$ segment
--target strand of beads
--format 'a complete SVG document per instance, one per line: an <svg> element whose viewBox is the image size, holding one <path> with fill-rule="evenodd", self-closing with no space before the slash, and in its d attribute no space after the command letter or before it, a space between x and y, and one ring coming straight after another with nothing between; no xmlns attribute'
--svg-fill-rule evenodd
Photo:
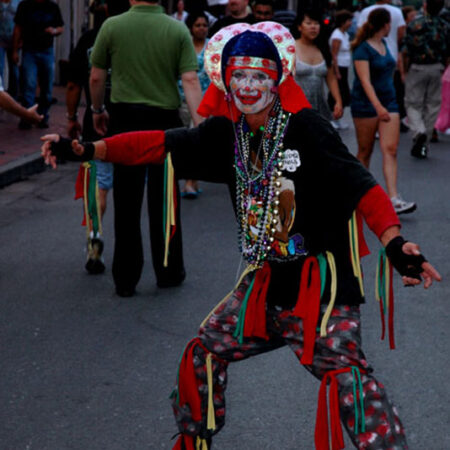
<svg viewBox="0 0 450 450"><path fill-rule="evenodd" d="M282 142L290 115L285 115L278 102L271 113L262 140L262 146L263 154L261 171L255 176L250 171L250 133L244 131L244 122L241 121L238 131L238 138L236 142L235 153L236 181L236 202L238 218L238 235L241 251L248 262L257 267L261 267L270 250L276 230L279 200L281 182L277 180L282 174L281 170L283 166L283 146ZM256 209L257 222L252 225L256 233L252 232L248 217L251 207Z"/></svg>

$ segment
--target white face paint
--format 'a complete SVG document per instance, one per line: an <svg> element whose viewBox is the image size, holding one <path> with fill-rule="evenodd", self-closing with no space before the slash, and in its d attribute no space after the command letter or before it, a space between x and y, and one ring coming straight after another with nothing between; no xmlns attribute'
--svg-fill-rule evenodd
<svg viewBox="0 0 450 450"><path fill-rule="evenodd" d="M230 90L237 107L243 114L255 114L261 111L265 108L273 101L275 94L272 90L276 82L267 74L264 71L256 69L237 69L232 72L230 83Z"/></svg>

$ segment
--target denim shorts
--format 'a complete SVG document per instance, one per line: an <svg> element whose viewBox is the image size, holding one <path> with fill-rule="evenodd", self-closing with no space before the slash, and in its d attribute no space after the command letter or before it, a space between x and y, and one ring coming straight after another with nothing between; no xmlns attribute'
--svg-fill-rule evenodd
<svg viewBox="0 0 450 450"><path fill-rule="evenodd" d="M112 189L113 185L113 164L108 162L99 161L95 161L97 172L97 180L99 188L106 190Z"/></svg>
<svg viewBox="0 0 450 450"><path fill-rule="evenodd" d="M372 104L368 101L364 101L359 99L352 98L351 103L351 113L352 117L359 118L368 118L377 117L377 113L375 109ZM380 101L385 108L387 109L389 113L399 113L399 108L397 102L395 98L380 98Z"/></svg>

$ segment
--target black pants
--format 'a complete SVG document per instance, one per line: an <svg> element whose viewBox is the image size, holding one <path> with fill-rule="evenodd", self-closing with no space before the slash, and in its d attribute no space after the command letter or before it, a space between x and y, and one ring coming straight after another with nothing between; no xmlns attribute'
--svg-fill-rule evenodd
<svg viewBox="0 0 450 450"><path fill-rule="evenodd" d="M350 105L350 91L348 81L348 68L339 66L339 70L341 77L338 81L338 85L342 101L342 104L344 108ZM335 101L333 97L329 91L328 98L328 104L332 113L335 105Z"/></svg>
<svg viewBox="0 0 450 450"><path fill-rule="evenodd" d="M150 236L153 265L158 284L165 284L170 281L176 283L181 282L185 275L183 260L178 185L176 194L178 199L176 214L177 228L169 247L168 267L163 268L164 252L163 211L164 199L164 165L154 165L126 166L115 163L114 168L114 210L115 244L112 273L117 289L133 290L137 284L141 276L143 264L143 253L141 233L141 209L145 186L147 177L147 203L150 227ZM146 130L162 130L182 126L177 110L167 110L135 104L115 103L110 106L110 122L108 134L116 134L129 131Z"/></svg>

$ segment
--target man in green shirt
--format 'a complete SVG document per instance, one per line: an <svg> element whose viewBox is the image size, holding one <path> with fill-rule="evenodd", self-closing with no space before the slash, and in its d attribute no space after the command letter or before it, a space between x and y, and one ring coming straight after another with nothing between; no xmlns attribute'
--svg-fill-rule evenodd
<svg viewBox="0 0 450 450"><path fill-rule="evenodd" d="M201 91L197 75L197 59L189 32L185 26L166 15L156 1L142 1L130 0L131 9L125 13L108 19L101 27L94 46L91 58L92 67L90 81L94 127L100 135L110 135L129 131L174 128L182 125L178 113L180 99L176 81L181 78L189 110L196 125L201 120L196 111L201 98ZM166 287L180 285L185 277L178 206L176 213L178 226L170 242L168 266L164 268L163 195L164 167L150 165L132 167L116 164L114 168L115 242L113 265L113 275L118 295L126 297L133 295L142 272L143 254L140 224L140 214L146 178L152 256L158 287ZM105 84L108 69L111 69L111 106L107 112L103 104Z"/></svg>

